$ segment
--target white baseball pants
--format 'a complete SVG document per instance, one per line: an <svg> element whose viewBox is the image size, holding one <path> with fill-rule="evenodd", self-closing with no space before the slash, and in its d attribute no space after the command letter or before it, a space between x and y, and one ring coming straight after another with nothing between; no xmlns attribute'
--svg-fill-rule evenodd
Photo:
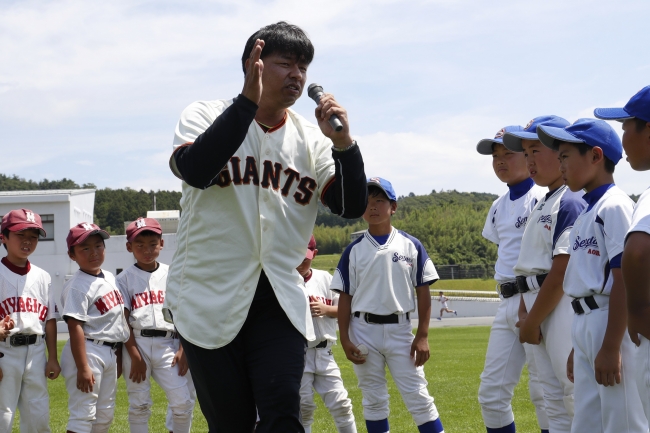
<svg viewBox="0 0 650 433"><path fill-rule="evenodd" d="M644 410L645 416L650 424L650 341L639 334L640 345L635 352L636 375L635 376L637 387Z"/></svg>
<svg viewBox="0 0 650 433"><path fill-rule="evenodd" d="M17 408L21 415L20 420L20 433L37 433L50 432L49 423L49 399L45 374L46 362L46 351L43 337L37 337L37 343L33 345L11 347L9 338L0 343L0 351L4 353L4 357L0 359L0 367L3 372L3 378L0 382L0 432L12 432L13 419Z"/></svg>
<svg viewBox="0 0 650 433"><path fill-rule="evenodd" d="M314 413L317 407L314 401L314 389L320 395L325 405L334 419L338 433L357 433L355 419L352 410L352 405L342 381L340 370L329 348L307 348L305 356L305 366L300 389L302 425L307 433L311 433L311 427L314 421Z"/></svg>
<svg viewBox="0 0 650 433"><path fill-rule="evenodd" d="M538 377L544 393L544 398L550 433L570 433L574 411L574 385L567 379L566 368L567 360L572 348L572 343L569 332L572 324L574 313L570 303L571 298L563 294L562 299L541 325L542 339L540 345L532 345ZM531 309L537 297L537 293L527 292L523 296L527 311Z"/></svg>
<svg viewBox="0 0 650 433"><path fill-rule="evenodd" d="M189 372L184 376L178 376L178 366L171 366L174 357L179 348L179 340L165 337L149 337L135 336L136 344L146 364L146 379L139 383L134 382L128 378L131 368L131 359L127 351L123 349L123 374L126 382L129 401L129 421L131 433L148 433L148 422L151 415L151 407L153 403L150 393L152 376L166 394L168 402L168 417L166 421L169 421L169 412L171 412L171 426L167 423L166 427L175 433L189 433L191 424L195 400L193 383Z"/></svg>
<svg viewBox="0 0 650 433"><path fill-rule="evenodd" d="M67 429L76 433L107 433L113 420L115 405L115 400L117 381L117 357L115 352L111 347L98 344L91 341L85 340L87 362L94 376L95 382L92 392L85 393L77 389L77 369L68 340L63 349L61 356L61 367L69 397L68 405L70 414Z"/></svg>
<svg viewBox="0 0 650 433"><path fill-rule="evenodd" d="M608 322L608 314L607 301L601 301L607 296L599 296L596 300L599 306L605 305L595 311L585 307L586 314L575 315L572 329L574 353L575 409L572 432L585 432L648 433L648 424L637 386L635 374L635 353L636 349L626 331L621 347L621 383L606 387L596 382L594 366L595 360L602 345Z"/></svg>
<svg viewBox="0 0 650 433"><path fill-rule="evenodd" d="M519 329L515 326L518 320L518 312L521 295L517 295L502 300L497 311L490 333L484 368L482 373L478 396L484 422L487 428L495 429L510 425L514 421L514 417L511 404L515 387L520 380L524 364L528 361L529 381L529 388L531 400L534 404L540 429L548 429L549 425L546 413L542 387L538 380L532 345L519 343Z"/></svg>
<svg viewBox="0 0 650 433"><path fill-rule="evenodd" d="M354 367L363 396L364 416L366 420L382 420L389 417L389 399L385 370L386 364L406 406L418 426L437 419L439 415L433 399L429 394L425 377L423 367L415 367L414 361L410 356L410 349L414 337L410 322L405 315L399 324L369 324L361 317L352 317L350 324L350 338L355 345L364 344L369 350L365 363Z"/></svg>

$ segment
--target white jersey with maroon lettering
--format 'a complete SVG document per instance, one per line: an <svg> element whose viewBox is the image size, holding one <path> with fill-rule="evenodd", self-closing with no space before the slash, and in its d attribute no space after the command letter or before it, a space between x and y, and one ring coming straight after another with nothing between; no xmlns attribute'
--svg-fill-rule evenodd
<svg viewBox="0 0 650 433"><path fill-rule="evenodd" d="M84 334L86 338L111 342L126 342L131 334L123 312L124 304L123 296L116 285L114 276L106 270L102 270L103 277L90 275L79 269L64 286L60 302L61 308L60 313L64 319L70 317L83 322Z"/></svg>
<svg viewBox="0 0 650 433"><path fill-rule="evenodd" d="M45 335L45 324L47 320L59 318L51 287L51 277L47 272L31 263L29 272L23 276L17 274L8 269L4 264L0 263L0 320L9 315L13 320L15 324L11 334L28 334Z"/></svg>
<svg viewBox="0 0 650 433"><path fill-rule="evenodd" d="M126 269L116 277L116 282L124 298L124 307L130 311L129 320L131 327L138 330L147 329L174 331L174 325L164 320L162 310L166 292L166 283L168 272L168 265L160 263L157 269L153 272L144 271L134 265Z"/></svg>
<svg viewBox="0 0 650 433"><path fill-rule="evenodd" d="M309 340L314 340L314 335L308 299L303 290L303 279L295 269L303 260L316 218L318 200L335 177L335 168L331 153L332 142L314 125L288 108L286 123L276 131L265 133L256 122L251 122L244 140L210 187L203 189L194 188L183 181L181 205L182 211L177 234L178 246L169 270L165 308L172 313L174 323L185 339L203 348L216 348L224 346L234 339L245 321L263 268L281 306L294 326ZM176 128L174 148L195 141L233 101L219 100L196 102L185 109ZM170 162L173 171L180 177L173 156ZM214 316L220 320L207 320Z"/></svg>
<svg viewBox="0 0 650 433"><path fill-rule="evenodd" d="M338 305L339 294L329 289L333 277L327 272L322 270L312 269L312 273L310 278L305 284L306 291L308 296L327 305ZM337 341L337 322L336 318L329 317L324 315L320 317L312 317L316 339L308 344L309 347L313 347L324 340L329 340L333 342Z"/></svg>

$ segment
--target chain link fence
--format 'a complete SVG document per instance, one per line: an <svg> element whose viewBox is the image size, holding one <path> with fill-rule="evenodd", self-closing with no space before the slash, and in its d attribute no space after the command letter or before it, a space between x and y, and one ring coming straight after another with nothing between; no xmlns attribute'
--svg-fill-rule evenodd
<svg viewBox="0 0 650 433"><path fill-rule="evenodd" d="M484 279L493 278L494 274L494 264L459 264L457 265L436 265L436 269L441 280L450 279L472 279L479 278Z"/></svg>

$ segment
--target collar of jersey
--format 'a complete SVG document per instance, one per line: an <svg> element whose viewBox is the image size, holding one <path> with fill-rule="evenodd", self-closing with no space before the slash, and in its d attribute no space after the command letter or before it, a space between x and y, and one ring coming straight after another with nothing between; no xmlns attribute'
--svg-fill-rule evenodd
<svg viewBox="0 0 650 433"><path fill-rule="evenodd" d="M391 232L385 244L384 245L380 245L366 229L366 231L364 235L367 240L378 249L386 249L394 238L397 231L394 227L391 227Z"/></svg>
<svg viewBox="0 0 650 433"><path fill-rule="evenodd" d="M533 180L529 177L523 181L514 185L508 185L509 191L510 191L509 196L510 200L513 201L517 200L526 194L535 184Z"/></svg>
<svg viewBox="0 0 650 433"><path fill-rule="evenodd" d="M29 260L28 259L25 267L20 267L15 265L8 260L6 256L1 259L2 264L6 267L12 272L18 275L23 276L27 274L30 271L31 267Z"/></svg>
<svg viewBox="0 0 650 433"><path fill-rule="evenodd" d="M598 202L607 191L615 185L613 184L604 184L585 194L582 197L588 205L586 212L592 209L594 205Z"/></svg>
<svg viewBox="0 0 650 433"><path fill-rule="evenodd" d="M547 200L558 193L564 191L564 190L566 187L566 185L562 185L562 186L548 192L545 196L545 200Z"/></svg>

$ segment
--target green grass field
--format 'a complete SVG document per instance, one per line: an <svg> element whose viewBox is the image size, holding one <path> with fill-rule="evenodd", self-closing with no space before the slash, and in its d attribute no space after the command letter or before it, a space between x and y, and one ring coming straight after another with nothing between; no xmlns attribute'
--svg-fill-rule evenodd
<svg viewBox="0 0 650 433"><path fill-rule="evenodd" d="M434 397L446 432L476 433L485 432L477 399L477 394L489 333L489 327L457 327L431 330L429 338L431 357L425 368L430 392ZM513 404L519 432L538 432L534 409L528 397L527 374L523 374L521 383L516 387ZM352 400L359 433L366 432L361 403L362 398L352 366L338 345L334 347L335 357L341 369L344 382ZM67 421L67 395L63 377L49 383L50 395L51 427L53 432L64 432ZM417 430L392 380L389 384L391 414L389 419L392 431L400 433ZM128 432L127 410L128 404L124 380L120 379L118 383L117 405L110 433ZM154 382L153 391L154 407L149 432L164 432L165 408L163 391ZM318 407L313 432L336 432L334 423L317 396ZM192 432L207 432L207 425L197 405ZM59 342L59 352L65 343ZM12 431L18 433L17 424Z"/></svg>

